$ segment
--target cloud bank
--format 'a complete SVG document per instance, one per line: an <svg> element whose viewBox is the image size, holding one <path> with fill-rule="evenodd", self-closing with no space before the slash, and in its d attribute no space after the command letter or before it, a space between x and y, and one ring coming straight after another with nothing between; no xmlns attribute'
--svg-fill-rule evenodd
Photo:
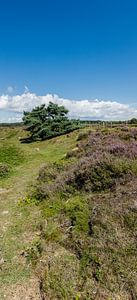
<svg viewBox="0 0 137 300"><path fill-rule="evenodd" d="M23 111L29 111L36 106L43 104L47 104L51 101L60 105L64 105L69 111L69 117L74 118L86 119L115 120L123 120L130 119L137 116L137 109L134 108L127 104L123 104L115 101L96 100L74 100L66 99L62 98L57 95L48 94L44 96L39 96L34 93L30 93L27 88L24 93L20 95L10 95L8 94L0 96L0 122L16 122L21 121L22 117Z"/></svg>

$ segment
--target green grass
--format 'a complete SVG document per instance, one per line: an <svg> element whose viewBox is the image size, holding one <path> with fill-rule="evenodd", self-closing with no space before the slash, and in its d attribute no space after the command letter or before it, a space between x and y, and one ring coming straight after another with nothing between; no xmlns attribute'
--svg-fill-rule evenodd
<svg viewBox="0 0 137 300"><path fill-rule="evenodd" d="M18 137L23 137L26 133L20 128L3 128L1 128L0 135L1 144L0 145L0 163L8 166L10 170L6 177L0 178L0 188L4 189L0 195L0 209L1 217L0 221L1 233L1 241L2 249L1 256L5 261L2 267L0 280L2 285L1 294L2 299L6 288L7 292L13 284L26 281L31 275L31 269L30 265L26 265L25 260L19 254L27 247L28 247L39 231L39 227L42 221L42 217L40 217L40 208L34 203L26 206L19 204L26 195L27 188L30 190L31 184L37 175L40 167L45 163L49 163L60 162L62 165L66 153L75 146L78 133L74 132L67 136L62 136L49 141L39 142L28 144L21 144ZM49 231L53 231L51 228Z"/></svg>
<svg viewBox="0 0 137 300"><path fill-rule="evenodd" d="M77 156L66 158L66 154L77 146L79 135L82 142L86 142L88 128L84 129L84 134L79 130L67 135L55 138L51 140L29 144L20 144L19 137L26 136L22 128L1 128L0 135L0 163L8 166L10 170L6 177L0 178L0 186L1 190L0 197L0 209L1 217L0 221L1 233L1 256L4 260L1 270L1 299L9 299L10 289L14 292L14 288L25 283L29 284L29 279L33 276L43 279L43 288L46 292L46 297L50 299L62 299L89 300L102 299L106 300L113 299L125 300L130 299L136 299L137 295L136 231L137 227L136 217L136 189L137 179L135 178L112 190L89 192L82 190L81 192L72 189L70 193L57 191L49 197L38 203L33 194L37 182L36 178L42 165L47 165L46 182L54 181L55 172L61 173L65 166L69 166L77 160ZM137 162L122 165L118 160L114 171L123 172L130 166L136 176ZM99 169L99 178L103 178L104 170ZM99 180L94 173L94 181Z"/></svg>
<svg viewBox="0 0 137 300"><path fill-rule="evenodd" d="M11 167L12 167L22 164L25 159L25 153L22 152L20 148L15 146L16 145L12 145L8 144L10 145L4 145L1 147L0 148L0 163L6 164Z"/></svg>

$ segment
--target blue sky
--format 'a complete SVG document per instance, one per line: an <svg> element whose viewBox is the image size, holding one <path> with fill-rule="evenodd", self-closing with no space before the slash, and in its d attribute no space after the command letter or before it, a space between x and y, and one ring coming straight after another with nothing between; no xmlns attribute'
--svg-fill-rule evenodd
<svg viewBox="0 0 137 300"><path fill-rule="evenodd" d="M0 106L0 118L7 116L9 111L13 111L9 105L2 106L3 100L2 95L10 94L7 101L14 101L12 98L16 95L20 95L24 94L24 86L27 86L31 94L35 93L38 97L43 95L52 94L57 94L60 98L76 100L88 99L90 101L96 99L109 102L110 101L137 107L137 1L133 0L84 0L50 0L6 1L1 1L0 12Z"/></svg>

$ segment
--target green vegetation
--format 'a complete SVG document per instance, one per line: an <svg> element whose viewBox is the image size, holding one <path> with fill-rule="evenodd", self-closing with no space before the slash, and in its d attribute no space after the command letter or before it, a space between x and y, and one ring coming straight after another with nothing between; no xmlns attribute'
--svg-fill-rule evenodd
<svg viewBox="0 0 137 300"><path fill-rule="evenodd" d="M5 295L8 300L16 293L18 286L31 285L30 279L35 277L34 287L38 281L38 292L46 299L82 299L103 300L116 299L124 300L137 298L137 246L136 242L137 218L136 190L137 180L137 130L133 128L114 128L100 129L90 126L53 139L29 144L21 144L18 137L25 137L25 132L20 128L11 129L4 127L1 131L1 140L0 165L13 169L5 177L1 177L1 183L2 191L0 195L1 199L2 256L4 260L1 270L2 293L1 299ZM32 297L37 300L37 293Z"/></svg>
<svg viewBox="0 0 137 300"><path fill-rule="evenodd" d="M34 108L31 112L24 112L23 123L27 126L26 130L30 132L31 135L27 141L43 140L61 135L72 131L81 127L80 122L78 121L73 120L73 121L69 120L67 116L68 110L63 106L58 106L58 105L51 102L50 101L47 107L44 104L39 107Z"/></svg>
<svg viewBox="0 0 137 300"><path fill-rule="evenodd" d="M2 158L1 165L5 165L7 160L10 168L10 170L5 177L0 177L0 233L1 231L0 238L1 249L0 256L0 280L1 284L0 295L0 299L4 299L8 300L12 299L13 295L19 299L21 293L25 297L26 293L31 293L27 290L31 288L33 298L37 300L35 293L39 293L39 281L32 271L30 263L27 258L26 249L31 248L31 246L35 241L40 233L41 222L45 223L41 215L40 207L25 193L32 188L32 182L38 174L39 168L45 164L61 162L67 151L74 148L77 135L76 131L70 134L72 136L61 136L49 141L38 142L29 144L21 144L20 139L25 137L26 133L23 127L7 127L5 126L0 128L0 148L2 151L0 154ZM18 160L15 164L9 152L8 153L3 150L9 147L16 149ZM36 285L38 289L34 289Z"/></svg>
<svg viewBox="0 0 137 300"><path fill-rule="evenodd" d="M11 166L15 166L23 162L24 158L24 155L20 149L13 145L5 145L1 147L0 148L0 160L2 163L6 163Z"/></svg>
<svg viewBox="0 0 137 300"><path fill-rule="evenodd" d="M42 213L42 217L46 220L47 224L42 230L42 239L45 244L42 258L46 256L47 260L52 261L49 268L47 263L44 269L46 273L43 278L44 282L43 288L47 297L62 299L75 299L77 296L80 299L113 299L113 297L121 299L130 299L131 295L137 298L136 273L136 229L137 224L136 219L137 215L134 190L133 186L137 180L137 145L136 141L137 131L134 129L123 131L119 128L118 130L109 129L100 131L88 131L79 134L77 138L77 150L74 155L67 155L60 167L52 164L44 167L39 173L32 196L38 201ZM69 274L69 278L73 278L72 282L64 281L66 277L66 269ZM65 256L72 255L71 267ZM52 258L47 253L52 246ZM128 131L128 141L125 137ZM61 253L61 256L55 253ZM56 255L58 259L56 263Z"/></svg>
<svg viewBox="0 0 137 300"><path fill-rule="evenodd" d="M10 143L10 139L16 137L16 136L15 132L11 132L6 138L4 141L3 139L0 145L0 177L2 178L9 176L13 171L14 173L15 167L16 167L23 163L25 160L25 154L22 150L20 146L18 146L14 143ZM6 132L5 129L4 132ZM8 143L7 141L8 138Z"/></svg>

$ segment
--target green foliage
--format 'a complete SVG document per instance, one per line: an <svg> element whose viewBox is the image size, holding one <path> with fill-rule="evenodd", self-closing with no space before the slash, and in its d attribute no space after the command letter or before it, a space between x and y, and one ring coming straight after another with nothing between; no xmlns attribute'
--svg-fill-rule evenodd
<svg viewBox="0 0 137 300"><path fill-rule="evenodd" d="M56 242L60 241L60 237L61 237L59 229L54 222L49 222L51 223L47 224L46 228L43 233L44 237L46 241L50 241L54 242L52 241L58 241Z"/></svg>
<svg viewBox="0 0 137 300"><path fill-rule="evenodd" d="M131 211L127 212L124 216L124 224L128 229L132 231L136 231L137 229L137 218L136 211Z"/></svg>
<svg viewBox="0 0 137 300"><path fill-rule="evenodd" d="M69 216L71 223L71 224L76 231L79 232L83 232L87 233L88 231L89 211L88 206L84 198L83 198L79 196L75 196L77 197L70 198L65 204L65 205L64 209L67 216Z"/></svg>
<svg viewBox="0 0 137 300"><path fill-rule="evenodd" d="M45 268L44 288L46 295L49 299L79 299L77 289L76 282L79 283L78 261L77 260L74 255L67 251L60 248L57 248L56 252L51 254L53 255L49 261L49 263L50 267ZM49 256L50 258L50 254L49 252Z"/></svg>
<svg viewBox="0 0 137 300"><path fill-rule="evenodd" d="M46 107L44 104L40 106L35 108L30 112L24 112L23 121L26 126L27 126L26 130L30 132L31 136L30 137L30 141L39 140L43 140L57 136L70 132L80 127L79 121L73 121L69 120L67 116L68 110L63 106L58 106L58 105L51 102L48 103L50 104Z"/></svg>
<svg viewBox="0 0 137 300"><path fill-rule="evenodd" d="M121 178L125 175L131 173L131 167L127 160L122 160L118 159L114 159L109 161L105 160L99 164L94 166L94 167L91 171L90 177L91 175L92 189L94 191L101 191L112 187L114 184L116 180L116 179Z"/></svg>
<svg viewBox="0 0 137 300"><path fill-rule="evenodd" d="M13 134L10 139L10 143L16 145L17 160L13 153L10 159L8 157L10 152L6 150L6 157L3 149L12 146L6 141L2 141L1 165L12 166L17 165L18 173L8 180L14 188L3 194L3 206L2 211L8 210L9 214L1 216L5 221L9 220L13 226L6 226L7 229L3 237L3 250L5 262L2 271L5 285L10 287L8 279L13 277L13 283L17 284L25 272L35 267L36 274L42 279L45 296L50 299L93 299L123 299L137 299L137 282L136 278L137 262L136 257L137 245L136 241L137 221L136 195L137 177L137 155L128 155L136 152L136 143L130 143L130 139L124 141L126 147L121 152L121 145L111 138L108 146L106 139L110 134L109 128L106 132L102 131L102 139L98 141L99 135L94 136L94 130L90 136L81 140L76 147L78 132L76 132L47 141L39 142L29 145L21 145L22 152ZM42 165L36 183L41 189L41 198L43 192L48 191L50 196L42 201L37 201L33 194L33 187L29 185L29 192L23 193L27 183L36 177L40 165ZM21 153L25 151L28 158L19 168L18 165L22 160ZM65 160L65 154L72 149L72 155ZM15 210L15 201L23 197ZM11 213L13 220L9 218L11 206L13 206ZM115 132L121 136L121 130ZM122 136L129 132L122 131ZM8 204L5 197L9 197ZM97 150L103 149L101 153ZM105 152L105 157L101 154ZM112 185L116 180L116 185Z"/></svg>
<svg viewBox="0 0 137 300"><path fill-rule="evenodd" d="M32 242L30 246L26 248L24 253L27 258L28 262L31 262L34 267L37 263L37 261L40 256L42 252L42 248L41 241L39 238L35 238Z"/></svg>
<svg viewBox="0 0 137 300"><path fill-rule="evenodd" d="M137 124L137 119L136 118L133 118L127 122L130 124Z"/></svg>

